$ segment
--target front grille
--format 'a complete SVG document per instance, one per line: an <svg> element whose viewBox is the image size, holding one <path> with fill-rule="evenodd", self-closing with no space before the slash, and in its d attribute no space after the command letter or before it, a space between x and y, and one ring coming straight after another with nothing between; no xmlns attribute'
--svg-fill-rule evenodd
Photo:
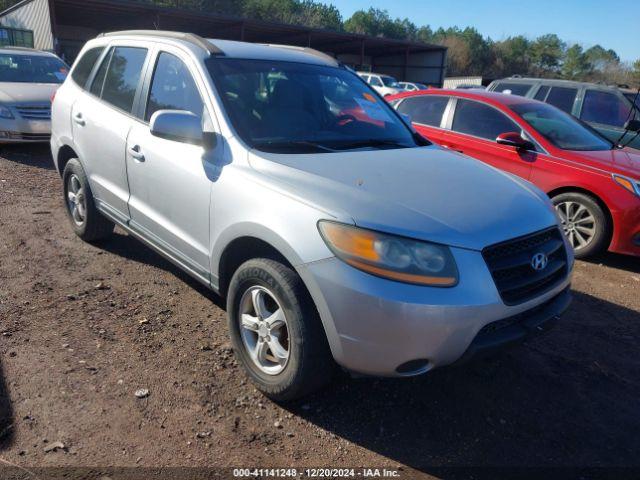
<svg viewBox="0 0 640 480"><path fill-rule="evenodd" d="M39 106L20 106L16 107L16 110L22 118L32 120L51 120L51 105L41 105Z"/></svg>
<svg viewBox="0 0 640 480"><path fill-rule="evenodd" d="M483 250L483 256L488 266L501 297L506 305L515 305L525 302L550 290L560 283L568 273L567 256L561 232L558 228L553 228L491 246ZM548 258L548 264L543 270L537 271L532 266L532 257L538 253L544 253Z"/></svg>

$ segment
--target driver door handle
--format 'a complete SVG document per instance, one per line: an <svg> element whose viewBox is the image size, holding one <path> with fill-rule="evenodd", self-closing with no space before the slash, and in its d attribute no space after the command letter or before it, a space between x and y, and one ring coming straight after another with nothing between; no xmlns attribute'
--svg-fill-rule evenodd
<svg viewBox="0 0 640 480"><path fill-rule="evenodd" d="M129 148L129 153L132 158L139 162L145 162L145 157L143 153L142 155L141 149L139 145L135 145L135 146Z"/></svg>

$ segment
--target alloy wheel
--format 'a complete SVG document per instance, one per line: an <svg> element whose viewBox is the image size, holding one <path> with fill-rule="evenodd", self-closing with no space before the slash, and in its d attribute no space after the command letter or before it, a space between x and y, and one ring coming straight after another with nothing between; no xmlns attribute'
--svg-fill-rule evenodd
<svg viewBox="0 0 640 480"><path fill-rule="evenodd" d="M580 203L572 201L567 201L556 204L556 209L560 217L564 231L574 249L579 250L584 248L591 244L596 234L596 220L594 214L584 205Z"/></svg>
<svg viewBox="0 0 640 480"><path fill-rule="evenodd" d="M270 375L277 375L283 371L288 363L290 348L288 325L284 311L273 294L267 288L260 286L253 286L245 292L240 302L238 318L243 345L251 359L261 372Z"/></svg>
<svg viewBox="0 0 640 480"><path fill-rule="evenodd" d="M86 198L85 193L79 178L75 173L69 176L67 184L67 205L72 218L76 225L81 226L84 224L86 217Z"/></svg>

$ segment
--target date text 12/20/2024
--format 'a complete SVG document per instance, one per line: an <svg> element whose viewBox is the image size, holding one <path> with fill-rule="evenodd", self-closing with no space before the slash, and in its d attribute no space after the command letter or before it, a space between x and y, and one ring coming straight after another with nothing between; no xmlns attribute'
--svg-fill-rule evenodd
<svg viewBox="0 0 640 480"><path fill-rule="evenodd" d="M306 468L302 469L288 468L277 469L277 468L241 468L232 470L234 478L340 478L401 478L401 474L400 470L381 468Z"/></svg>

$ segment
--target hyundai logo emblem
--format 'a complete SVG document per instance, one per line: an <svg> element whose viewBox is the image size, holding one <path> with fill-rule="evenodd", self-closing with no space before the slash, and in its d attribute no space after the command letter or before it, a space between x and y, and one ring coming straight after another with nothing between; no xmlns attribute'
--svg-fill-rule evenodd
<svg viewBox="0 0 640 480"><path fill-rule="evenodd" d="M534 270L538 271L542 271L543 270L547 267L548 263L548 258L546 254L542 253L536 253L532 258L531 262L531 266Z"/></svg>

